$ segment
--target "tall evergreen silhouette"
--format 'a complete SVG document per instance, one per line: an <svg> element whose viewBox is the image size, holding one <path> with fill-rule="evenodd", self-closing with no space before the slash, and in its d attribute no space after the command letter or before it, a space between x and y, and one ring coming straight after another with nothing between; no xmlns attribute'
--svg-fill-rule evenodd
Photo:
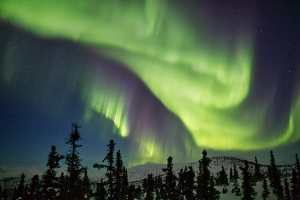
<svg viewBox="0 0 300 200"><path fill-rule="evenodd" d="M16 194L17 198L21 197L22 199L24 194L25 188L25 177L26 177L24 173L22 173L21 176L21 178L18 185L17 190L17 196Z"/></svg>
<svg viewBox="0 0 300 200"><path fill-rule="evenodd" d="M101 200L106 199L107 195L107 193L105 187L105 182L104 184L103 179L101 179L100 183L97 183L96 186L96 193L94 195L95 200Z"/></svg>
<svg viewBox="0 0 300 200"><path fill-rule="evenodd" d="M41 199L39 190L40 186L39 176L37 174L33 176L31 180L29 193L28 194L28 199L35 200L39 200Z"/></svg>
<svg viewBox="0 0 300 200"><path fill-rule="evenodd" d="M270 162L269 171L270 177L269 175L270 185L273 189L273 193L276 195L279 200L282 200L283 198L283 187L281 183L280 173L279 173L275 160L274 156L272 151L270 151Z"/></svg>
<svg viewBox="0 0 300 200"><path fill-rule="evenodd" d="M115 146L115 142L112 140L111 139L109 143L107 146L108 148L106 157L101 161L104 162L106 161L107 163L106 165L100 164L95 163L93 166L94 168L103 169L101 168L106 168L106 172L105 174L107 178L108 190L107 192L108 198L110 200L114 199L115 189L115 168L114 164L115 160L114 155Z"/></svg>
<svg viewBox="0 0 300 200"><path fill-rule="evenodd" d="M263 179L263 189L262 196L263 200L265 200L270 197L270 192L268 186L267 181L264 177Z"/></svg>
<svg viewBox="0 0 300 200"><path fill-rule="evenodd" d="M289 186L289 184L286 177L284 180L284 199L287 200L291 200L291 196Z"/></svg>
<svg viewBox="0 0 300 200"><path fill-rule="evenodd" d="M67 194L67 198L71 200L80 199L82 199L83 195L81 189L82 182L81 177L84 171L84 169L81 164L82 159L79 158L79 153L77 149L83 145L78 144L78 142L82 139L79 130L80 127L76 122L71 124L71 132L68 139L67 140L66 144L70 144L70 148L66 156L66 160L68 176L67 185L68 192Z"/></svg>
<svg viewBox="0 0 300 200"><path fill-rule="evenodd" d="M181 171L179 173L178 187L179 193L182 198L189 199L191 200L195 198L194 195L194 182L195 174L193 169L190 165L188 169L185 165L184 171L182 168Z"/></svg>
<svg viewBox="0 0 300 200"><path fill-rule="evenodd" d="M229 184L228 181L228 177L226 172L224 168L224 166L222 166L221 169L220 174L219 172L220 176L219 178L221 179L219 181L221 185L226 186L230 185Z"/></svg>
<svg viewBox="0 0 300 200"><path fill-rule="evenodd" d="M211 160L207 157L207 153L204 149L202 153L203 156L201 160L199 160L199 172L203 172L198 174L197 179L196 198L196 199L203 200L215 200L220 198L220 192L215 189L214 186L214 181L215 180L211 179L210 172L208 168Z"/></svg>
<svg viewBox="0 0 300 200"><path fill-rule="evenodd" d="M173 163L172 161L173 159L170 155L167 160L167 167L165 168L163 168L163 172L165 172L165 182L164 180L165 187L166 199L170 200L179 198L178 197L178 194L176 188L176 179L175 175L173 171Z"/></svg>
<svg viewBox="0 0 300 200"><path fill-rule="evenodd" d="M262 177L261 173L260 166L258 163L257 158L255 155L255 160L254 175L254 180L256 181L260 181L261 179L261 175Z"/></svg>
<svg viewBox="0 0 300 200"><path fill-rule="evenodd" d="M233 179L237 180L239 177L238 171L236 165L237 164L234 164L233 175Z"/></svg>
<svg viewBox="0 0 300 200"><path fill-rule="evenodd" d="M254 189L254 187L255 183L251 181L251 174L249 169L249 165L247 160L245 160L245 166L243 167L241 167L242 173L242 192L242 200L251 200L255 199L256 193Z"/></svg>
<svg viewBox="0 0 300 200"><path fill-rule="evenodd" d="M84 170L84 175L82 179L82 183L81 188L82 193L85 199L89 199L89 196L90 198L92 192L90 186L90 180L87 173L87 169L86 167L82 170Z"/></svg>
<svg viewBox="0 0 300 200"><path fill-rule="evenodd" d="M154 181L153 174L148 174L148 177L144 179L143 180L143 186L142 184L143 189L144 199L147 200L153 200L154 198Z"/></svg>
<svg viewBox="0 0 300 200"><path fill-rule="evenodd" d="M42 177L42 194L43 199L54 199L56 196L56 190L58 187L58 180L57 173L56 169L60 168L59 161L63 159L64 157L56 152L56 148L53 144L51 147L51 150L48 156L48 160L46 166L47 166L47 170L45 172Z"/></svg>
<svg viewBox="0 0 300 200"><path fill-rule="evenodd" d="M295 164L295 168L293 168L291 180L291 196L293 200L300 200L300 166L298 156L296 153L295 157L296 161Z"/></svg>

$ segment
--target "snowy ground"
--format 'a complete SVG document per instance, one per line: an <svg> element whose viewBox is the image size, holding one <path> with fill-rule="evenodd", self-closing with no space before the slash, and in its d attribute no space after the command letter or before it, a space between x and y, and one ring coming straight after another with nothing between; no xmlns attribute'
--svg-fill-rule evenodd
<svg viewBox="0 0 300 200"><path fill-rule="evenodd" d="M162 169L166 167L166 164L144 164L146 165L135 166L128 169L128 178L130 182L137 184L141 184L141 180L147 177L148 174L152 173L154 176L163 175ZM40 177L46 169L46 167L26 167L28 168L20 167L11 168L3 166L0 166L0 184L4 182L5 178L18 177L24 172L26 176L29 180L37 173ZM236 165L240 176L241 172L238 167L245 165L242 159L230 157L215 157L211 159L209 170L214 175L221 170L223 165L229 177L230 168L233 168L234 163ZM195 172L198 173L198 162L193 163L178 163L173 165L173 170L176 175L179 171L186 166L192 166ZM232 182L228 187L227 185L228 193L226 194L221 193L220 198L222 200L234 200L241 199L241 197L231 193L232 186ZM104 171L91 170L89 173L89 177L92 182L98 182L101 178L105 178ZM256 184L255 189L257 193L256 199L261 199L262 189L262 183L260 182ZM290 166L284 166L279 169L284 170L289 173L291 172ZM262 165L260 170L267 171L267 167ZM64 168L58 170L58 176L61 172L65 172ZM276 199L276 197L271 193L269 199ZM222 189L221 187L215 186L220 192ZM11 179L11 181L15 181L18 179ZM239 184L241 187L241 180L239 180ZM250 169L254 166L250 164Z"/></svg>

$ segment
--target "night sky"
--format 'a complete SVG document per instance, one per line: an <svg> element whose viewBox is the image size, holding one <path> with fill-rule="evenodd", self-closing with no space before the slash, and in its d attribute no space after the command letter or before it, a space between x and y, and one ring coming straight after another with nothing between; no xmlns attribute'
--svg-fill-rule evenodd
<svg viewBox="0 0 300 200"><path fill-rule="evenodd" d="M269 151L273 149L276 160L279 164L292 164L296 153L300 152L300 4L253 1L167 1L156 0L58 1L0 0L0 165L15 166L28 166L45 165L52 144L56 146L58 153L65 154L69 147L64 143L71 131L71 122L77 121L81 126L82 146L79 150L83 165L90 167L96 162L100 163L105 156L108 142L112 138L116 143L116 150L120 149L126 166L148 163L166 163L167 157L171 155L175 162L194 162L200 159L202 150L206 149L210 157L223 155L240 157L253 160L256 155L259 161L269 162Z"/></svg>

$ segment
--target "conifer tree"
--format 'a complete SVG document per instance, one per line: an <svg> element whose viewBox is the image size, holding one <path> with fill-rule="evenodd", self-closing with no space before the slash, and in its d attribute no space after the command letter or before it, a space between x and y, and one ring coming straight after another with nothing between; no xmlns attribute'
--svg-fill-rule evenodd
<svg viewBox="0 0 300 200"><path fill-rule="evenodd" d="M187 167L185 165L185 168L184 172L182 168L178 174L178 190L179 196L184 196L185 184L185 179L184 175L185 177L185 172L187 171Z"/></svg>
<svg viewBox="0 0 300 200"><path fill-rule="evenodd" d="M210 176L210 185L208 189L209 191L209 200L219 200L220 198L220 192L217 190L215 188L214 176L212 176L214 175Z"/></svg>
<svg viewBox="0 0 300 200"><path fill-rule="evenodd" d="M122 198L121 194L122 196L122 188L121 190L122 184L122 175L123 163L121 155L120 150L118 150L116 156L116 164L114 172L115 172L115 180L116 178L115 187L114 199L116 200L120 200Z"/></svg>
<svg viewBox="0 0 300 200"><path fill-rule="evenodd" d="M255 182L254 184L251 180L251 174L249 170L249 165L247 160L245 160L245 166L241 168L243 177L242 188L242 200L251 200L255 199L256 193L254 189Z"/></svg>
<svg viewBox="0 0 300 200"><path fill-rule="evenodd" d="M233 182L234 181L233 176L233 171L231 166L230 171L229 178L230 182Z"/></svg>
<svg viewBox="0 0 300 200"><path fill-rule="evenodd" d="M19 199L19 197L23 198L25 187L25 177L26 177L24 173L21 174L21 180L20 178L19 184L17 190L17 196Z"/></svg>
<svg viewBox="0 0 300 200"><path fill-rule="evenodd" d="M264 177L263 179L263 189L262 196L263 200L265 200L270 197L270 192L268 186L267 181Z"/></svg>
<svg viewBox="0 0 300 200"><path fill-rule="evenodd" d="M293 200L295 200L296 198L296 200L300 199L300 190L298 190L298 186L297 185L298 181L297 177L297 173L294 167L292 171L292 176L290 182L291 180L291 196Z"/></svg>
<svg viewBox="0 0 300 200"><path fill-rule="evenodd" d="M296 200L300 199L300 165L298 157L298 154L295 155L296 160L295 167L295 180L296 180L294 188L295 188L295 192L294 193L295 199L298 199Z"/></svg>
<svg viewBox="0 0 300 200"><path fill-rule="evenodd" d="M37 174L33 176L31 180L30 188L30 192L29 197L31 200L38 200L40 199L39 192L40 183L39 182L39 177Z"/></svg>
<svg viewBox="0 0 300 200"><path fill-rule="evenodd" d="M233 190L232 188L232 193L235 193L237 197L238 196L241 196L241 192L240 187L238 183L237 179L234 179Z"/></svg>
<svg viewBox="0 0 300 200"><path fill-rule="evenodd" d="M14 200L18 198L18 191L17 187L14 187L13 191L13 195L12 199Z"/></svg>
<svg viewBox="0 0 300 200"><path fill-rule="evenodd" d="M82 195L86 198L84 199L89 199L89 196L90 198L92 192L90 188L90 180L87 173L87 169L85 166L84 171L84 175L82 181L82 189L81 187Z"/></svg>
<svg viewBox="0 0 300 200"><path fill-rule="evenodd" d="M153 200L154 198L154 181L153 176L152 174L148 174L148 177L144 179L143 184L143 191L145 198L145 200Z"/></svg>
<svg viewBox="0 0 300 200"><path fill-rule="evenodd" d="M78 129L81 127L75 122L76 123L72 123L71 128L71 133L68 138L66 144L70 144L70 149L66 155L66 159L67 169L68 174L67 187L69 192L67 194L67 198L71 200L80 199L82 199L82 195L81 186L82 185L81 181L81 177L84 171L84 169L81 164L82 159L79 158L79 152L76 150L83 145L78 144L78 142L82 139Z"/></svg>
<svg viewBox="0 0 300 200"><path fill-rule="evenodd" d="M137 199L141 199L141 195L142 191L140 186L138 186L135 191L135 198Z"/></svg>
<svg viewBox="0 0 300 200"><path fill-rule="evenodd" d="M103 162L107 161L107 165L104 165L95 163L93 166L94 168L103 169L101 168L106 168L106 174L108 185L108 189L107 193L108 195L108 199L110 200L114 199L115 189L115 175L114 156L114 152L115 142L112 140L111 139L108 145L107 144L108 148L106 157L103 159L102 163Z"/></svg>
<svg viewBox="0 0 300 200"><path fill-rule="evenodd" d="M124 167L123 166L121 173L121 196L123 199L127 199L128 197L128 192L129 188L128 177L127 169Z"/></svg>
<svg viewBox="0 0 300 200"><path fill-rule="evenodd" d="M130 184L128 188L128 199L135 199L135 186L132 184Z"/></svg>
<svg viewBox="0 0 300 200"><path fill-rule="evenodd" d="M167 160L167 168L165 168L164 167L163 172L167 173L166 174L164 183L165 185L166 199L172 200L173 199L177 199L176 183L176 178L173 171L173 165L172 161L173 159L170 155Z"/></svg>
<svg viewBox="0 0 300 200"><path fill-rule="evenodd" d="M107 195L106 188L105 190L105 185L103 181L103 179L101 179L100 183L97 183L96 188L96 194L94 195L95 199L96 200L101 200L106 199Z"/></svg>
<svg viewBox="0 0 300 200"><path fill-rule="evenodd" d="M42 195L43 199L53 199L56 195L55 189L58 187L58 183L57 182L58 178L56 176L57 172L56 171L57 168L60 168L59 161L65 157L61 155L60 155L56 152L56 148L53 144L51 147L51 150L48 156L48 160L46 166L47 166L47 170L45 172L42 177Z"/></svg>
<svg viewBox="0 0 300 200"><path fill-rule="evenodd" d="M9 193L13 191L8 191L12 189L12 188L5 187L1 187L1 193L0 198L4 200L9 199Z"/></svg>
<svg viewBox="0 0 300 200"><path fill-rule="evenodd" d="M300 178L300 165L298 157L298 154L295 154L296 164L295 162L296 168L296 170L298 178Z"/></svg>
<svg viewBox="0 0 300 200"><path fill-rule="evenodd" d="M163 181L161 176L156 176L154 180L154 188L156 196L156 199L158 200L162 199L164 192L165 194L163 187L164 187L163 185Z"/></svg>
<svg viewBox="0 0 300 200"><path fill-rule="evenodd" d="M229 182L228 184L228 177L226 172L224 168L224 166L222 166L220 173L220 184L226 186L228 186Z"/></svg>
<svg viewBox="0 0 300 200"><path fill-rule="evenodd" d="M287 200L291 200L290 190L289 187L289 182L288 184L287 178L285 178L284 183L284 199Z"/></svg>
<svg viewBox="0 0 300 200"><path fill-rule="evenodd" d="M28 193L29 193L28 183L27 185L26 183L24 189L23 194L23 198L21 199L27 200L29 197Z"/></svg>
<svg viewBox="0 0 300 200"><path fill-rule="evenodd" d="M237 169L236 164L234 164L233 177L234 179L238 179L239 177L239 175Z"/></svg>
<svg viewBox="0 0 300 200"><path fill-rule="evenodd" d="M194 200L194 180L195 174L191 165L188 170L186 166L185 165L184 171L182 168L179 174L178 189L179 195L183 198L192 200L193 198Z"/></svg>
<svg viewBox="0 0 300 200"><path fill-rule="evenodd" d="M270 181L270 185L273 189L273 193L276 195L279 200L283 199L283 188L281 184L281 181L279 172L277 168L274 156L272 151L270 151L270 158L271 156L270 163L270 169L269 167L270 173L269 171L270 175L269 179Z"/></svg>
<svg viewBox="0 0 300 200"><path fill-rule="evenodd" d="M62 200L66 199L67 197L67 185L66 187L67 181L67 176L66 178L64 174L63 171L58 179L58 186L59 190L57 194L57 199Z"/></svg>
<svg viewBox="0 0 300 200"><path fill-rule="evenodd" d="M258 163L256 155L255 157L255 164L254 179L256 181L260 181L261 179L261 174L260 165Z"/></svg>
<svg viewBox="0 0 300 200"><path fill-rule="evenodd" d="M214 187L214 183L212 178L211 180L210 172L208 168L211 160L207 157L207 153L204 149L202 153L203 156L201 160L199 162L199 171L202 171L202 174L198 174L197 179L196 198L196 199L203 200L212 200L219 199L219 194L220 194Z"/></svg>

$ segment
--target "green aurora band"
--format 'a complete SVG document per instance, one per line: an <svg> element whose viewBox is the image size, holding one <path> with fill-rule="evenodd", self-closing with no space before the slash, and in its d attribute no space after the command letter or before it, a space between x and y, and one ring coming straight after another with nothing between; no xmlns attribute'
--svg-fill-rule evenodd
<svg viewBox="0 0 300 200"><path fill-rule="evenodd" d="M252 105L250 109L244 103L250 91L251 83L253 55L253 39L246 37L246 30L236 27L240 32L229 44L225 29L223 38L215 38L214 42L210 42L205 37L211 33L201 30L197 30L190 24L174 9L167 7L168 2L159 0L143 1L139 0L131 1L114 0L100 1L66 1L2 0L0 4L0 15L2 19L22 27L36 34L48 37L67 39L91 46L101 53L121 63L137 75L166 107L180 118L190 132L195 143L200 147L204 147L220 150L250 150L268 148L297 141L300 137L299 130L299 124L300 102L299 94L294 100L290 109L290 116L285 129L280 135L266 140L257 140L259 134L263 134L263 129L267 114L271 108L266 104ZM115 88L109 85L103 86L98 82L92 81L96 79L92 73L85 75L85 81L82 92L82 98L87 104L85 119L90 119L92 110L99 112L113 120L119 130L122 137L128 136L133 130L128 119L128 103L121 88ZM160 155L161 147L156 145L156 140L151 133L145 133L136 142L142 146L141 154L147 155L147 160L141 162L160 162L166 159ZM184 145L188 148L189 142Z"/></svg>

